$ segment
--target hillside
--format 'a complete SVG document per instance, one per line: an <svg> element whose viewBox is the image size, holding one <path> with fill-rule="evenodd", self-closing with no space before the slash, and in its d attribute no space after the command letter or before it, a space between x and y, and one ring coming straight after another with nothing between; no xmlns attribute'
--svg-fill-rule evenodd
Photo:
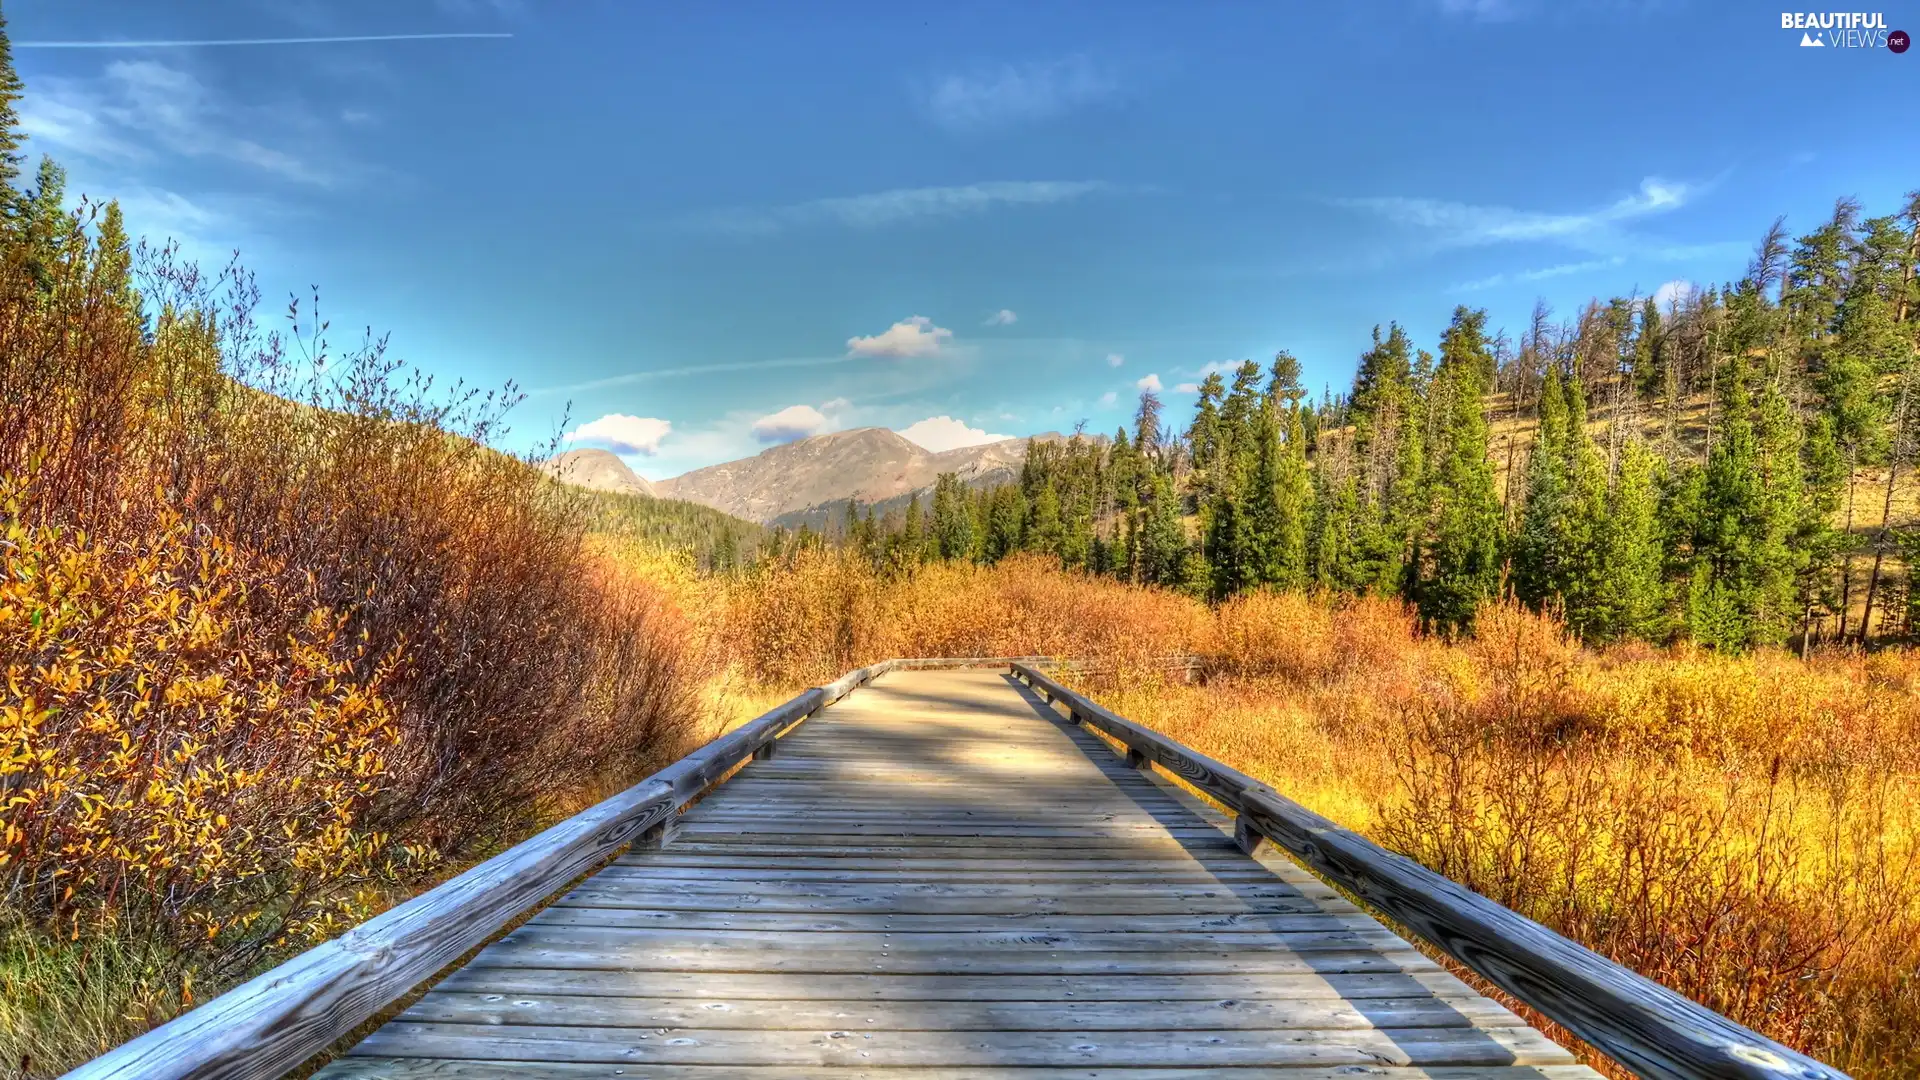
<svg viewBox="0 0 1920 1080"><path fill-rule="evenodd" d="M1026 456L1027 438L1014 439L934 453L885 428L863 428L806 438L769 449L753 457L698 469L653 485L657 496L699 503L753 522L794 526L840 509L849 498L864 504L904 501L916 492L928 492L940 474L952 472L974 486L987 486L1015 478ZM1064 438L1057 432L1033 436L1045 442Z"/></svg>
<svg viewBox="0 0 1920 1080"><path fill-rule="evenodd" d="M550 475L567 483L599 492L656 497L657 493L652 483L632 471L620 457L606 450L589 448L562 452L542 463L541 467Z"/></svg>
<svg viewBox="0 0 1920 1080"><path fill-rule="evenodd" d="M697 503L626 493L599 491L587 495L587 528L598 534L642 540L690 552L702 569L724 569L750 561L760 548L767 530L762 526Z"/></svg>

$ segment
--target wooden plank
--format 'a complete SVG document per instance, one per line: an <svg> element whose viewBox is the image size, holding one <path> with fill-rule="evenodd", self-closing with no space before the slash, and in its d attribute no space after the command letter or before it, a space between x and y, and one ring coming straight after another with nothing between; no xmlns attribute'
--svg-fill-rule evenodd
<svg viewBox="0 0 1920 1080"><path fill-rule="evenodd" d="M1210 1032L1188 1038L1161 1031L975 1032L964 1038L928 1039L918 1033L835 1029L804 1031L736 1031L687 1028L645 1031L624 1028L512 1026L503 1027L394 1021L369 1036L356 1050L370 1055L437 1056L507 1060L599 1062L636 1066L671 1064L737 1066L850 1064L914 1068L984 1066L1075 1066L1180 1067L1417 1064L1452 1065L1569 1064L1572 1056L1529 1028L1421 1028Z"/></svg>
<svg viewBox="0 0 1920 1080"><path fill-rule="evenodd" d="M1066 911L1088 916L1125 916L1198 915L1217 918L1235 914L1274 914L1317 911L1336 901L1332 894L1319 898L1291 890L1263 892L1257 895L1226 895L1196 899L1158 891L1116 894L1104 889L1091 896L1079 886L1049 894L908 891L876 894L866 888L840 894L757 889L658 889L643 891L615 887L577 890L564 903L571 906L646 908L664 912L753 910L763 912L819 914L852 914L890 911L902 915L1044 915Z"/></svg>
<svg viewBox="0 0 1920 1080"><path fill-rule="evenodd" d="M1151 932L1194 931L1224 933L1293 932L1339 929L1374 929L1379 924L1358 910L1344 914L1318 911L1268 913L1091 915L1069 913L987 912L926 913L860 912L830 914L757 910L705 910L683 911L558 902L534 917L541 925L658 926L677 930L848 931L912 931L958 933L991 932Z"/></svg>
<svg viewBox="0 0 1920 1080"><path fill-rule="evenodd" d="M738 835L759 837L831 834L873 837L902 836L989 836L1058 839L1077 835L1074 825L1010 825L990 821L982 822L949 821L921 822L906 820L883 822L845 820L825 821L799 817L783 823L741 822L682 816L681 837ZM1196 825L1190 828L1146 826L1124 823L1091 823L1079 831L1081 835L1112 837L1120 839L1171 836L1177 839L1208 839L1224 835L1210 826Z"/></svg>
<svg viewBox="0 0 1920 1080"><path fill-rule="evenodd" d="M923 834L891 838L862 837L856 834L820 834L798 833L775 836L750 832L704 832L690 837L683 831L670 848L677 853L722 853L731 849L744 849L772 856L793 856L816 852L826 856L836 852L877 855L948 851L959 855L992 852L1027 851L1042 859L1057 853L1080 852L1087 854L1174 851L1214 854L1238 850L1224 837L1200 837L1182 841L1167 835L1126 838L1098 836L1052 840L1024 837Z"/></svg>
<svg viewBox="0 0 1920 1080"><path fill-rule="evenodd" d="M901 1070L837 1063L826 1066L734 1066L730 1067L649 1065L643 1080L1196 1080L1194 1070L1095 1067L1017 1068L986 1066ZM328 1065L314 1080L638 1080L637 1074L611 1072L607 1065L588 1063L544 1063L385 1057L350 1057ZM1280 1073L1268 1068L1209 1068L1205 1074L1207 1080L1502 1080L1598 1080L1598 1074L1580 1065L1446 1067L1345 1066L1295 1067Z"/></svg>
<svg viewBox="0 0 1920 1080"><path fill-rule="evenodd" d="M1107 823L1132 824L1145 828L1166 825L1195 828L1206 821L1170 804L1124 802L1108 799L1073 805L1033 805L1011 800L1001 803L985 798L951 802L921 800L874 804L828 798L807 802L754 804L728 803L696 806L684 815L690 820L764 823L803 820L841 820L880 823L903 821L936 823L944 821L983 822L1030 826L1069 827Z"/></svg>
<svg viewBox="0 0 1920 1080"><path fill-rule="evenodd" d="M820 931L799 933L749 929L715 932L648 925L588 924L564 914L551 917L543 910L497 943L508 950L600 948L610 957L659 953L734 952L750 950L761 956L846 954L872 958L922 953L940 955L961 951L977 956L1036 953L1060 956L1076 953L1298 953L1350 951L1361 949L1407 950L1405 943L1377 924L1368 929L1324 928L1305 931L1074 931L1034 929L971 932L960 937L948 932L910 931Z"/></svg>
<svg viewBox="0 0 1920 1080"><path fill-rule="evenodd" d="M1166 869L1115 871L1096 866L1053 869L1039 863L1020 871L970 871L961 869L930 871L898 870L839 870L831 868L771 869L642 865L622 862L608 868L607 874L639 873L661 881L686 879L777 882L821 881L834 882L940 882L989 881L1007 883L1067 882L1105 882L1254 883L1276 880L1269 871L1256 865L1244 870Z"/></svg>
<svg viewBox="0 0 1920 1080"><path fill-rule="evenodd" d="M754 950L711 947L678 951L623 947L603 941L571 942L532 938L494 944L472 962L475 967L524 967L550 969L715 972L784 972L814 974L1030 975L1049 974L1084 976L1274 974L1385 972L1415 970L1432 964L1422 954L1411 950L1395 952L1368 947L1325 951L1111 952L1013 952L982 954L957 946L954 952L886 952L879 955L847 951L772 954Z"/></svg>
<svg viewBox="0 0 1920 1080"><path fill-rule="evenodd" d="M944 851L875 856L854 854L764 855L749 849L740 854L706 854L668 848L619 858L617 865L645 868L716 868L767 871L796 870L941 872L962 871L970 873L1027 872L1040 865L1050 872L1144 873L1252 870L1245 859L1172 850L1157 854L1137 852L1104 852L1089 856L1078 853L1050 858L1008 858L1006 850L974 855Z"/></svg>
<svg viewBox="0 0 1920 1080"><path fill-rule="evenodd" d="M732 1030L828 1030L964 1032L987 1031L1136 1031L1149 1022L1156 1031L1181 1031L1520 1026L1513 1013L1479 996L1344 999L1235 999L1156 1003L1149 1020L1138 1003L1046 1000L993 1002L955 1001L918 1002L668 998L440 992L429 993L399 1017L402 1022Z"/></svg>
<svg viewBox="0 0 1920 1080"><path fill-rule="evenodd" d="M1147 1018L1153 1003L1165 1001L1262 1000L1271 998L1455 996L1472 992L1462 982L1433 964L1411 968L1353 973L1217 973L1200 976L1139 974L1109 978L1058 974L1018 975L823 973L679 972L521 968L468 966L450 974L435 987L438 991L513 994L556 994L686 998L860 1001L994 1001L1075 1000L1136 1002Z"/></svg>

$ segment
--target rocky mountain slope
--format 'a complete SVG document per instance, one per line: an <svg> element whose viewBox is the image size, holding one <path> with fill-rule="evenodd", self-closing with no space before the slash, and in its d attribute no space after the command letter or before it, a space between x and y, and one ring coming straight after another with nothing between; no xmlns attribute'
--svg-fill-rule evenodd
<svg viewBox="0 0 1920 1080"><path fill-rule="evenodd" d="M695 470L654 484L657 495L704 504L751 521L792 525L842 506L850 498L862 503L883 503L930 489L940 474L953 471L970 484L983 485L1014 478L1024 462L1028 440L1024 437L937 453L930 452L889 429L863 428L806 438L769 449L753 457ZM1063 438L1056 432L1033 437L1047 441Z"/></svg>

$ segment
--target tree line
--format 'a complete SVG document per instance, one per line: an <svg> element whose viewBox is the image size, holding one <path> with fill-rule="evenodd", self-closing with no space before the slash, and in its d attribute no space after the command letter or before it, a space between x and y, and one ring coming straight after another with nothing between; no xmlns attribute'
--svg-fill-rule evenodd
<svg viewBox="0 0 1920 1080"><path fill-rule="evenodd" d="M1782 643L1855 642L1901 634L1914 622L1903 568L1920 558L1920 523L1899 519L1914 450L1916 354L1920 349L1920 191L1895 213L1867 218L1856 200L1842 198L1820 226L1794 239L1777 219L1739 280L1660 302L1642 295L1596 300L1562 323L1542 304L1517 340L1489 330L1487 312L1459 306L1430 353L1396 323L1375 330L1348 392L1310 400L1291 354L1206 375L1184 429L1169 421L1157 394L1142 393L1133 424L1106 436L1031 443L1019 481L978 490L942 475L930 496L879 517L851 502L835 535L774 534L769 552L833 539L890 568L938 558L992 562L1015 552L1039 552L1070 568L1219 599L1260 587L1401 596L1435 630L1467 629L1482 602L1505 595L1559 614L1587 642L1691 640L1723 650Z"/></svg>

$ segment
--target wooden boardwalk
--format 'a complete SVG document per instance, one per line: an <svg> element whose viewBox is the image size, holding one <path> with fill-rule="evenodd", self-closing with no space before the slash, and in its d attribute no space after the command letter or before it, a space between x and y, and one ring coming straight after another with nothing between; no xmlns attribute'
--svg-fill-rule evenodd
<svg viewBox="0 0 1920 1080"><path fill-rule="evenodd" d="M507 1077L797 1080L826 1076L945 1080L976 1077L1165 1080L1175 1077L1421 1077L1577 1080L1596 1076L1510 1012L1473 991L1280 854L1243 855L1227 820L1161 777L1129 766L1099 739L1066 721L1003 670L895 671L806 722L685 814L665 846L624 856L493 944L317 1076L325 1080L503 1080Z"/></svg>

